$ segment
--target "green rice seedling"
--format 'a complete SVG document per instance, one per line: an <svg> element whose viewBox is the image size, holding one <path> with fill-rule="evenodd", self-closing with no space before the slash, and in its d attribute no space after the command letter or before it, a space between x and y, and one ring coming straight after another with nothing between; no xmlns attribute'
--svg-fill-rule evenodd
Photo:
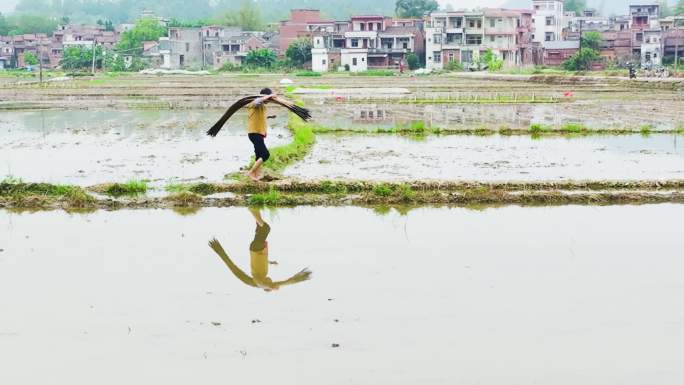
<svg viewBox="0 0 684 385"><path fill-rule="evenodd" d="M385 183L380 183L382 184L375 185L373 188L373 193L378 196L385 197L387 197L391 195L393 191L392 186L389 185Z"/></svg>
<svg viewBox="0 0 684 385"><path fill-rule="evenodd" d="M254 194L249 197L249 205L260 205L275 206L279 203L281 199L281 195L275 188L271 186L271 188L267 192Z"/></svg>
<svg viewBox="0 0 684 385"><path fill-rule="evenodd" d="M116 197L121 196L132 196L144 194L148 191L148 187L146 182L141 180L131 180L125 183L115 183L108 186L107 187L104 192L105 194Z"/></svg>
<svg viewBox="0 0 684 385"><path fill-rule="evenodd" d="M400 199L405 202L409 202L413 201L416 195L415 190L414 192L410 185L406 184L403 184L397 187L397 195L398 193Z"/></svg>
<svg viewBox="0 0 684 385"><path fill-rule="evenodd" d="M567 133L581 133L586 132L589 130L585 126L580 123L566 123L561 126L561 131Z"/></svg>

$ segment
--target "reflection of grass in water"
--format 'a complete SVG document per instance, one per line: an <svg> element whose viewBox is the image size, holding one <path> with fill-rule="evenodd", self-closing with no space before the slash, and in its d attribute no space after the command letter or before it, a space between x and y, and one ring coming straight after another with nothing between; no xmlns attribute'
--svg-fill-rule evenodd
<svg viewBox="0 0 684 385"><path fill-rule="evenodd" d="M147 193L148 187L146 181L136 180L131 180L124 183L114 183L107 186L106 187L103 192L108 195L116 197L121 196L133 196Z"/></svg>
<svg viewBox="0 0 684 385"><path fill-rule="evenodd" d="M258 193L254 194L249 197L249 201L250 205L277 205L280 201L281 196L279 192L272 186L267 192L263 193Z"/></svg>

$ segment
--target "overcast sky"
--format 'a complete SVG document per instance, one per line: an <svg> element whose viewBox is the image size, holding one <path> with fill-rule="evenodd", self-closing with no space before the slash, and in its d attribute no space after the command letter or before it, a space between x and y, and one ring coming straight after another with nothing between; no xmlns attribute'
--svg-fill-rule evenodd
<svg viewBox="0 0 684 385"><path fill-rule="evenodd" d="M14 10L14 8L18 0L0 0L0 12L7 13Z"/></svg>

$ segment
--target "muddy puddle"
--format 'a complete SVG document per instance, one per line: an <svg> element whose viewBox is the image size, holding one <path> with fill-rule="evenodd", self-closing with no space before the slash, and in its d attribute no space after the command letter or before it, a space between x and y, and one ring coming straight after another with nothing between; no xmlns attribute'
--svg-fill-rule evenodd
<svg viewBox="0 0 684 385"><path fill-rule="evenodd" d="M678 179L684 177L684 149L681 136L662 134L643 136L638 134L617 136L547 137L536 139L529 136L472 136L452 135L415 138L388 135L358 136L319 135L312 151L304 160L286 170L286 175L304 178L330 178L398 181L420 179L502 181L512 180L617 179L641 180Z"/></svg>
<svg viewBox="0 0 684 385"><path fill-rule="evenodd" d="M404 211L349 207L329 208L294 208L260 212L265 225L255 234L255 213L245 208L203 209L191 216L164 210L142 210L70 214L60 211L18 214L0 211L0 363L0 382L6 384L127 384L131 383L218 384L257 377L259 383L310 384L386 383L399 384L670 384L683 383L684 297L681 227L684 205L662 205L583 207L421 208Z"/></svg>
<svg viewBox="0 0 684 385"><path fill-rule="evenodd" d="M328 100L309 104L318 124L328 127L351 129L356 128L360 129L385 128L417 121L422 121L433 127L458 129L483 127L497 129L501 127L514 128L529 128L532 123L558 127L570 123L579 123L591 129L638 129L646 125L653 130L672 130L684 125L684 119L681 115L682 102L609 100L598 103L594 100L582 100L570 102L529 104L425 104L369 103L349 103Z"/></svg>
<svg viewBox="0 0 684 385"><path fill-rule="evenodd" d="M202 178L214 181L221 181L225 174L232 172L249 163L253 151L245 133L245 116L235 116L214 139L203 134L225 111L219 110L160 111L155 110L120 111L74 110L52 110L48 111L18 111L2 113L0 119L0 175L15 175L27 181L39 181L88 185L97 183L135 179L150 179L161 183L172 180L196 180ZM278 113L268 139L269 145L280 145L291 141L289 131L285 128L287 117L286 113Z"/></svg>

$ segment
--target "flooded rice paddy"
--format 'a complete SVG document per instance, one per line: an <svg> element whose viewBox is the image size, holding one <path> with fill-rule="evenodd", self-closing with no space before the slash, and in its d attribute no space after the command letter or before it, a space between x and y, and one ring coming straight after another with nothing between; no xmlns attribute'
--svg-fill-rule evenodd
<svg viewBox="0 0 684 385"><path fill-rule="evenodd" d="M429 136L417 139L403 136L375 135L370 137L342 135L319 135L312 151L303 161L286 170L286 175L303 178L321 178L383 180L393 181L416 179L510 181L515 180L622 179L626 180L684 178L684 148L681 136L662 134L646 136L636 134L615 136L545 137L536 139L530 136L467 136L461 135Z"/></svg>
<svg viewBox="0 0 684 385"><path fill-rule="evenodd" d="M44 111L18 111L3 113L0 120L0 175L15 175L25 180L86 185L135 179L148 179L153 181L190 180L206 179L220 182L226 173L236 171L250 162L253 151L244 131L244 116L238 116L226 125L216 138L208 137L205 132L222 114L221 110L163 111L155 110L122 111L106 110L48 110ZM286 115L282 114L272 124L272 129L268 139L271 145L286 144L292 139L286 127Z"/></svg>
<svg viewBox="0 0 684 385"><path fill-rule="evenodd" d="M387 128L416 121L425 122L426 126L444 129L495 128L527 129L533 124L540 124L558 128L565 124L576 123L592 129L610 130L637 129L647 126L652 130L672 130L684 125L681 102L657 100L610 100L599 103L595 100L586 99L574 101L551 103L483 103L465 103L421 104L373 103L348 103L334 100L318 101L310 104L316 123L329 127L345 129L360 129Z"/></svg>
<svg viewBox="0 0 684 385"><path fill-rule="evenodd" d="M0 174L18 176L27 181L35 181L84 185L142 179L161 185L173 181L222 181L225 175L235 172L249 163L252 153L251 145L244 134L244 116L235 116L216 138L207 137L203 132L220 116L221 110L122 110L46 110L5 112L0 119ZM431 135L419 138L395 135L338 135L320 134L312 151L305 159L286 170L284 174L305 179L333 178L387 180L422 179L451 180L498 180L613 179L656 179L681 178L684 172L684 151L681 145L681 136L671 134L635 135L594 135L574 137L547 136L536 138L524 135L505 136ZM267 141L271 148L291 141L291 135L286 128L286 114L278 113Z"/></svg>
<svg viewBox="0 0 684 385"><path fill-rule="evenodd" d="M1 384L23 384L224 383L232 379L258 378L259 383L310 384L386 383L401 384L674 384L683 382L684 310L680 301L684 295L681 227L684 205L583 207L419 208L406 211L360 208L294 208L260 212L270 228L266 243L255 239L255 219L247 208L207 208L186 217L167 210L125 210L74 215L59 211L20 214L0 210L0 340ZM226 255L218 255L207 243L215 238Z"/></svg>

